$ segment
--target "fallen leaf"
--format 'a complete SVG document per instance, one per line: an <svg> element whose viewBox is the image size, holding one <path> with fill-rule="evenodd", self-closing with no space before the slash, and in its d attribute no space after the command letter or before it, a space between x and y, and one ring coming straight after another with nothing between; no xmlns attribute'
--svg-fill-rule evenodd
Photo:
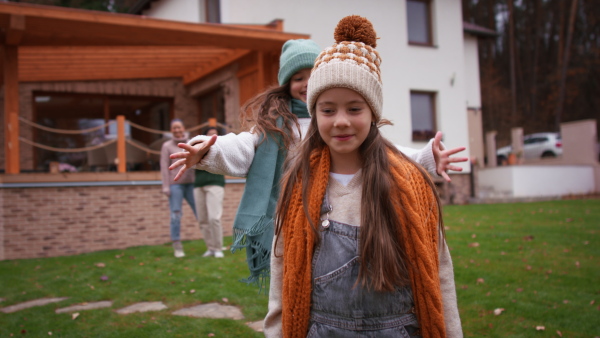
<svg viewBox="0 0 600 338"><path fill-rule="evenodd" d="M506 310L503 308L498 308L493 311L495 313L493 314L497 316L499 315L504 311Z"/></svg>
<svg viewBox="0 0 600 338"><path fill-rule="evenodd" d="M517 287L516 292L523 292L523 288L518 288Z"/></svg>
<svg viewBox="0 0 600 338"><path fill-rule="evenodd" d="M533 235L528 235L530 236L525 236L524 235L523 240L527 241L531 241L535 238L534 237Z"/></svg>
<svg viewBox="0 0 600 338"><path fill-rule="evenodd" d="M590 305L593 305L595 302L595 300L592 300L590 303Z"/></svg>
<svg viewBox="0 0 600 338"><path fill-rule="evenodd" d="M557 330L556 332L559 337L562 337L562 335L561 331Z"/></svg>
<svg viewBox="0 0 600 338"><path fill-rule="evenodd" d="M106 266L105 263L99 262L101 263L97 263L94 265L100 268L104 268Z"/></svg>
<svg viewBox="0 0 600 338"><path fill-rule="evenodd" d="M193 289L189 291L191 292L189 293L193 293L192 294L196 292L195 289Z"/></svg>
<svg viewBox="0 0 600 338"><path fill-rule="evenodd" d="M572 222L574 220L572 218L568 218L564 221L568 222Z"/></svg>
<svg viewBox="0 0 600 338"><path fill-rule="evenodd" d="M567 304L571 301L567 300L563 300L564 305L565 304Z"/></svg>
<svg viewBox="0 0 600 338"><path fill-rule="evenodd" d="M502 255L506 255L506 253L504 252L499 253Z"/></svg>
<svg viewBox="0 0 600 338"><path fill-rule="evenodd" d="M527 265L526 268L527 270L531 270L533 268L529 265Z"/></svg>
<svg viewBox="0 0 600 338"><path fill-rule="evenodd" d="M482 278L478 278L476 282L476 284L481 284L479 283L483 284L484 283L484 279Z"/></svg>
<svg viewBox="0 0 600 338"><path fill-rule="evenodd" d="M184 290L183 289L182 294L185 294L187 292Z"/></svg>
<svg viewBox="0 0 600 338"><path fill-rule="evenodd" d="M216 335L214 333L210 333L209 332L208 337L213 337Z"/></svg>
<svg viewBox="0 0 600 338"><path fill-rule="evenodd" d="M110 278L108 276L104 275L100 277L100 280L105 281L106 281Z"/></svg>
<svg viewBox="0 0 600 338"><path fill-rule="evenodd" d="M140 262L139 265L142 266L145 264L142 262Z"/></svg>
<svg viewBox="0 0 600 338"><path fill-rule="evenodd" d="M90 285L90 289L94 290L96 288L92 285Z"/></svg>
<svg viewBox="0 0 600 338"><path fill-rule="evenodd" d="M510 240L509 239L505 239L504 242L509 242Z"/></svg>
<svg viewBox="0 0 600 338"><path fill-rule="evenodd" d="M491 292L487 292L486 295L486 296L490 296L491 294Z"/></svg>
<svg viewBox="0 0 600 338"><path fill-rule="evenodd" d="M589 244L589 241L586 241L582 244L587 245Z"/></svg>
<svg viewBox="0 0 600 338"><path fill-rule="evenodd" d="M222 301L226 303L228 302L228 298L222 298Z"/></svg>
<svg viewBox="0 0 600 338"><path fill-rule="evenodd" d="M73 313L72 316L72 320L75 320L79 315L79 313L77 312L75 313Z"/></svg>
<svg viewBox="0 0 600 338"><path fill-rule="evenodd" d="M578 261L576 261L575 264L578 269L580 266L580 262Z"/></svg>
<svg viewBox="0 0 600 338"><path fill-rule="evenodd" d="M48 335L50 335L51 337L52 333L51 330L50 332L49 330Z"/></svg>
<svg viewBox="0 0 600 338"><path fill-rule="evenodd" d="M541 331L545 330L545 326L536 326L536 330Z"/></svg>
<svg viewBox="0 0 600 338"><path fill-rule="evenodd" d="M468 244L469 247L478 247L481 245L477 242L472 243Z"/></svg>
<svg viewBox="0 0 600 338"><path fill-rule="evenodd" d="M471 238L475 238L478 236L476 234L472 234L471 237Z"/></svg>

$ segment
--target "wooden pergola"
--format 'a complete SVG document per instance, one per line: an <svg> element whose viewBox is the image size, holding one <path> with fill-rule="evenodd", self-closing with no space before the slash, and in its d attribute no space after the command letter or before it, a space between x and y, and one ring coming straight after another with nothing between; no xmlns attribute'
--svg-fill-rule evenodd
<svg viewBox="0 0 600 338"><path fill-rule="evenodd" d="M262 26L225 25L221 24L196 24L154 19L139 16L53 7L1 2L0 7L1 51L0 64L1 80L4 91L5 165L6 174L16 174L20 172L19 155L19 82L115 80L120 79L181 78L184 84L190 84L234 62L251 53L256 53L256 65L258 74L257 92L273 81L276 75L269 71L273 58L266 55L278 55L284 42L290 39L308 38L308 35L282 32L282 22L278 21Z"/></svg>

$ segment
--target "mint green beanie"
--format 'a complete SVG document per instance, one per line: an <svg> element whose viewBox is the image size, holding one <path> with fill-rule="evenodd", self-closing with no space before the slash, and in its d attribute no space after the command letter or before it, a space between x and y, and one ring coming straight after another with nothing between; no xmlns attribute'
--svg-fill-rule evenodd
<svg viewBox="0 0 600 338"><path fill-rule="evenodd" d="M313 40L301 39L289 40L283 45L280 60L280 66L278 76L279 85L283 85L287 83L294 74L300 70L306 68L313 68L315 60L322 50L320 48Z"/></svg>

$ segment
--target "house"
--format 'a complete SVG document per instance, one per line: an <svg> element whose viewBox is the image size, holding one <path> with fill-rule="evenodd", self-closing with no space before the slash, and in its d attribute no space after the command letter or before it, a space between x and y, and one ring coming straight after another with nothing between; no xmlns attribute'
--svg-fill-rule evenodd
<svg viewBox="0 0 600 338"><path fill-rule="evenodd" d="M225 129L238 130L239 105L276 80L277 62L282 45L289 39L308 38L307 34L284 33L278 21L248 26L235 26L185 23L128 15L13 3L0 2L1 51L0 66L2 83L0 111L3 127L0 131L0 204L0 259L53 256L168 242L168 200L160 191L160 175L152 159L157 150L149 146L158 143L171 118L181 118L188 127L205 125L218 120ZM243 180L230 179L226 189L224 227L229 233L244 184ZM190 209L183 207L182 237L186 239L198 239L201 233ZM55 168L75 168L78 172L49 172ZM99 148L107 151L98 155Z"/></svg>
<svg viewBox="0 0 600 338"><path fill-rule="evenodd" d="M483 159L477 47L477 38L494 33L481 27L463 25L460 0L414 0L363 2L309 0L302 2L268 0L249 2L241 0L140 0L129 15L0 2L0 26L2 37L0 116L5 126L0 132L0 196L2 211L0 226L0 259L53 256L168 242L168 202L160 192L160 177L153 157L171 118L181 118L188 127L218 123L223 129L239 130L239 106L266 87L275 83L281 46L289 39L311 38L324 47L333 43L332 33L337 22L346 15L357 14L370 18L380 38L377 47L383 57L384 115L395 124L382 130L395 143L420 149L437 130L443 131L446 147L467 146L468 156ZM470 165L465 163L462 172L452 175L452 185L443 185L446 202L465 203L474 190ZM244 186L244 179L229 178L225 194L224 231L228 235ZM190 209L184 208L182 238L193 239L201 237ZM77 168L77 173L51 172L62 163Z"/></svg>
<svg viewBox="0 0 600 338"><path fill-rule="evenodd" d="M496 37L495 31L462 21L461 0L380 0L372 2L362 2L339 0L320 1L316 0L297 1L263 0L249 2L244 0L183 0L179 1L159 0L140 0L130 12L146 16L190 22L219 22L225 24L257 24L280 18L286 31L306 33L322 47L334 44L333 32L337 23L342 17L354 14L364 16L372 22L379 38L377 48L382 57L382 71L384 91L383 115L395 124L382 129L385 135L397 144L421 149L437 130L443 131L445 146L452 148L462 146L468 147L465 154L475 161L476 165L483 166L484 151L477 39L483 37ZM474 192L470 163L461 163L462 172L452 175L452 184L445 187L446 200L464 204Z"/></svg>

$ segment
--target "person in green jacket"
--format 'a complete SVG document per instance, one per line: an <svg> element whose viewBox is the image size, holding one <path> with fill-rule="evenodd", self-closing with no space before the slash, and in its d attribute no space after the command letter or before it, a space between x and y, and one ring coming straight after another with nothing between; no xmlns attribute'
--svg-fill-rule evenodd
<svg viewBox="0 0 600 338"><path fill-rule="evenodd" d="M223 207L225 179L223 175L214 174L203 170L195 170L195 179L193 192L198 218L199 225L205 242L208 249L202 256L207 257L223 258L224 256L222 249L223 241L223 234L221 220ZM215 127L208 127L205 133L208 136L219 135L219 130Z"/></svg>

